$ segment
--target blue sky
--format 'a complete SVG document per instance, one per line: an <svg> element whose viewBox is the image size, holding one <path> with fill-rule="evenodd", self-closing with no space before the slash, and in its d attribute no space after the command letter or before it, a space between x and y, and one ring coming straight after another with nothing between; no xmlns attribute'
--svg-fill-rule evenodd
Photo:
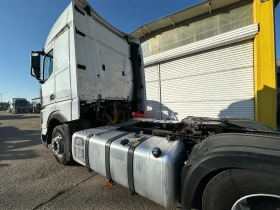
<svg viewBox="0 0 280 210"><path fill-rule="evenodd" d="M0 14L0 24L1 28L0 39L0 91L3 95L3 101L7 101L10 97L24 97L29 99L34 98L39 96L39 90L40 86L37 80L30 76L30 52L33 50L41 50L45 43L46 38L52 26L61 13L67 6L71 0L10 0L8 1L1 1ZM120 1L112 0L88 0L91 6L107 21L122 31L129 33L143 24L172 13L200 2L203 0L178 0L174 1L152 0L143 0L138 5L136 1L132 4L130 0L124 0ZM275 16L276 22L276 41L277 57L280 58L280 6L277 7Z"/></svg>

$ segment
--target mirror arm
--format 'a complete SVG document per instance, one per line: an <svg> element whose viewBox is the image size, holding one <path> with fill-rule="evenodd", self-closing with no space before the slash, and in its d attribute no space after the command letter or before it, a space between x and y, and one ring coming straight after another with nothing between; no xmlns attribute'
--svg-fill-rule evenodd
<svg viewBox="0 0 280 210"><path fill-rule="evenodd" d="M37 53L42 56L45 56L47 54L43 51L34 51L32 52Z"/></svg>
<svg viewBox="0 0 280 210"><path fill-rule="evenodd" d="M43 80L39 80L40 85L41 84L44 84L45 81Z"/></svg>

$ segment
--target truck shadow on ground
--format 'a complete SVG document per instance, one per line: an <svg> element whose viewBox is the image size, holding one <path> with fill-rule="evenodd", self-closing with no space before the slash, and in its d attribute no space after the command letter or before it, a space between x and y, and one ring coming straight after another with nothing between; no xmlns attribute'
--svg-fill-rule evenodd
<svg viewBox="0 0 280 210"><path fill-rule="evenodd" d="M39 156L36 154L36 150L31 148L32 147L41 144L40 135L40 131L36 130L19 130L18 128L11 126L7 126L3 127L0 127L0 167L9 165L1 162L7 160L29 159Z"/></svg>
<svg viewBox="0 0 280 210"><path fill-rule="evenodd" d="M13 120L24 119L39 118L40 118L40 115L34 115L36 114L28 115L15 114L13 115L0 115L0 120Z"/></svg>

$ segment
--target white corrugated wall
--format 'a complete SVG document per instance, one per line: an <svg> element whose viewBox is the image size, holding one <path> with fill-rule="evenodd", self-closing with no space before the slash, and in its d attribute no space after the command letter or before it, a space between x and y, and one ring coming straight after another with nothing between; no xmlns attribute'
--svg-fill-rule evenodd
<svg viewBox="0 0 280 210"><path fill-rule="evenodd" d="M156 119L160 119L161 115L160 95L160 91L159 74L159 65L157 64L146 67L145 68L145 75L146 87L147 107L147 111L145 112L145 116L148 118Z"/></svg>
<svg viewBox="0 0 280 210"><path fill-rule="evenodd" d="M163 62L145 67L147 91L147 99L148 109L146 115L147 118L166 119L182 119L188 116L223 117L245 118L254 119L254 97L253 58L253 40L249 40L213 49Z"/></svg>

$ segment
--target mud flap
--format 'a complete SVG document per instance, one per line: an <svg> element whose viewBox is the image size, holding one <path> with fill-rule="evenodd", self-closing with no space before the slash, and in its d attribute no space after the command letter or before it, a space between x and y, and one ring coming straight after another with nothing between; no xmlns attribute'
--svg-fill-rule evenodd
<svg viewBox="0 0 280 210"><path fill-rule="evenodd" d="M45 135L41 134L41 136L42 144L48 148L47 138L47 134Z"/></svg>
<svg viewBox="0 0 280 210"><path fill-rule="evenodd" d="M66 155L67 161L71 162L73 161L72 150L72 142L71 127L70 125L65 124L63 125L62 126L65 133L66 138L65 143Z"/></svg>

